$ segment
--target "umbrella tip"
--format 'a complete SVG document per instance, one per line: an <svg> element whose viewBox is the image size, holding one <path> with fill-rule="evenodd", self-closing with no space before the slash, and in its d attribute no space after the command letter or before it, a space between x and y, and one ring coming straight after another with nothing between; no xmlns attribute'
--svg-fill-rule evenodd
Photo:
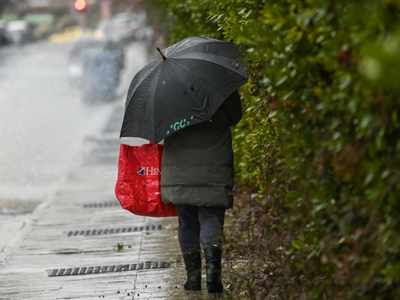
<svg viewBox="0 0 400 300"><path fill-rule="evenodd" d="M160 48L157 47L158 52L159 52L163 59L164 61L166 58L160 49Z"/></svg>

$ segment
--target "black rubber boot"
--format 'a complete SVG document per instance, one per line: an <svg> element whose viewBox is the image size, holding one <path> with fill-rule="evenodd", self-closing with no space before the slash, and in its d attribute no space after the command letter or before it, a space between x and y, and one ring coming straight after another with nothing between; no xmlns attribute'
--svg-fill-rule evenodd
<svg viewBox="0 0 400 300"><path fill-rule="evenodd" d="M201 255L200 251L193 251L195 252L185 253L184 252L183 257L187 274L187 280L185 284L184 285L184 289L187 290L201 290Z"/></svg>
<svg viewBox="0 0 400 300"><path fill-rule="evenodd" d="M213 245L204 249L206 264L207 289L209 293L223 293L223 286L221 280L221 250L217 245Z"/></svg>

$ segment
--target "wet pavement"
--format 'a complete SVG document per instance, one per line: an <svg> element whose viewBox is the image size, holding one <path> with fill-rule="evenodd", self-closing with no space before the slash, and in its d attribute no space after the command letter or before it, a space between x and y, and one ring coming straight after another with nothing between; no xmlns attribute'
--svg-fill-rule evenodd
<svg viewBox="0 0 400 300"><path fill-rule="evenodd" d="M90 149L86 149L85 158L82 164L73 168L56 193L38 206L24 221L24 225L17 234L4 248L0 256L0 300L32 299L45 300L64 299L208 299L206 291L187 293L183 291L182 284L185 278L185 272L179 249L177 237L177 218L156 218L137 216L121 208L114 194L117 171L118 154L120 141L118 137L124 106L116 104L108 123Z"/></svg>

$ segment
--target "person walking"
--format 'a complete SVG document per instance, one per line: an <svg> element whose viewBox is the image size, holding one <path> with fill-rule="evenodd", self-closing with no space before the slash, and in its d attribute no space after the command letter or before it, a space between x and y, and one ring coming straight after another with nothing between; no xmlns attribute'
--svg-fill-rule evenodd
<svg viewBox="0 0 400 300"><path fill-rule="evenodd" d="M184 290L201 290L201 249L205 252L207 292L212 293L223 293L223 288L221 277L221 254L222 250L221 239L224 225L225 209L233 207L233 192L234 164L230 126L237 124L242 117L242 108L239 92L235 91L221 105L210 120L186 127L164 139L164 146L161 171L161 197L164 203L168 204L172 203L176 205L178 216L178 237L187 275L187 280L184 284Z"/></svg>

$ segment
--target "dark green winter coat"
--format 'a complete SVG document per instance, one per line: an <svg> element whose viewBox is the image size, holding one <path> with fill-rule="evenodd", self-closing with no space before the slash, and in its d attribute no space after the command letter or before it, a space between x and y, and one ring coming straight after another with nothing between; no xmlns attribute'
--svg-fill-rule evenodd
<svg viewBox="0 0 400 300"><path fill-rule="evenodd" d="M233 156L230 126L236 124L242 118L242 111L239 93L236 91L226 99L210 120L187 127L165 138L161 174L161 195L163 202L168 203L202 206L214 206L230 208L233 204L233 197L232 193L234 172L233 167Z"/></svg>

